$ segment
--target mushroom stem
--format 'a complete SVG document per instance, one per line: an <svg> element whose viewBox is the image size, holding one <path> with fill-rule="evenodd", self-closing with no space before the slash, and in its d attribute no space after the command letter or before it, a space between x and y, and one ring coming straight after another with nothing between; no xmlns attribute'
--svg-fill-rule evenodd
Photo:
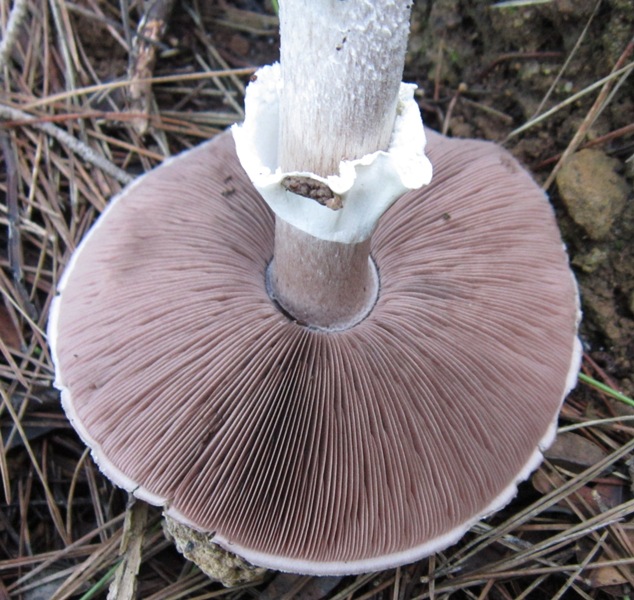
<svg viewBox="0 0 634 600"><path fill-rule="evenodd" d="M338 174L341 160L353 160L388 148L392 136L405 57L411 8L410 3L394 0L368 3L360 0L294 0L280 3L281 68L283 84L280 91L280 112L278 158L282 171L311 173L325 177ZM310 325L335 329L354 325L371 310L378 292L377 274L369 255L370 243L369 238L359 242L345 243L320 239L276 217L275 257L269 272L269 284L272 296L295 318ZM336 205L314 199L334 210L339 209ZM311 178L302 178L303 182L315 183Z"/></svg>
<svg viewBox="0 0 634 600"><path fill-rule="evenodd" d="M283 86L280 92L280 119L279 162L283 171L307 171L324 176L338 174L340 160L353 160L388 147L395 119L398 94L404 66L411 9L410 3L399 0L383 0L372 2L365 0L289 0L280 2L281 69Z"/></svg>
<svg viewBox="0 0 634 600"><path fill-rule="evenodd" d="M269 294L300 323L324 329L345 329L353 326L364 318L371 311L378 294L378 275L370 254L370 240L349 244L319 239L291 225L280 218L276 218L274 258L269 269L268 278Z"/></svg>

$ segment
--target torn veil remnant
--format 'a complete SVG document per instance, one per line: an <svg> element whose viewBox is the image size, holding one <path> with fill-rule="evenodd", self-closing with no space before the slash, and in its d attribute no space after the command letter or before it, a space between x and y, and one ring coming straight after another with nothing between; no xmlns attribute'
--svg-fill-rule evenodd
<svg viewBox="0 0 634 600"><path fill-rule="evenodd" d="M349 206L344 192L340 211L284 191L334 220L325 225L298 217L294 225L274 213L246 176L256 162L241 166L249 124L225 134L171 160L139 179L113 200L68 263L51 311L49 337L65 411L106 476L141 499L164 507L169 516L200 531L214 532L213 541L259 566L305 574L343 574L377 570L410 562L454 543L475 521L508 503L553 440L560 403L575 383L580 357L577 291L551 208L541 189L506 151L488 142L449 139L429 131L426 151L435 169L431 185L399 194L385 203L383 216L361 226L351 218L353 234L341 225ZM428 179L422 125L418 144L393 145L409 113L411 89L391 84L392 132L367 154L343 153L363 179L366 197L375 198L371 163L392 163L402 182ZM330 54L346 58L358 39L367 46L368 24L381 23L385 12L402 20L405 3L350 2L325 4L381 12L364 17L358 33L352 25L346 29L346 44L338 50L342 32L332 36ZM282 2L282 61L286 18L298 10L298 29L308 16L319 21L321 2ZM261 71L248 93L275 103L278 66ZM266 289L268 271L278 294L302 295L292 310L280 311ZM286 174L303 170L270 166L280 190ZM332 182L328 173L306 169L311 175ZM302 325L294 311L309 311ZM321 150L316 163L330 163ZM375 277L377 290L365 293Z"/></svg>

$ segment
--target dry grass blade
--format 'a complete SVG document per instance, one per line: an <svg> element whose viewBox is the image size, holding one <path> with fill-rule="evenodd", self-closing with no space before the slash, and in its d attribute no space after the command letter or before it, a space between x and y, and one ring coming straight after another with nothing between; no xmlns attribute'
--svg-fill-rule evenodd
<svg viewBox="0 0 634 600"><path fill-rule="evenodd" d="M46 498L47 504L58 534L66 544L70 543L63 525L63 521L53 494L47 482L47 479L29 442L21 422L20 418L13 408L8 392L4 387L0 387L0 392L3 402L3 407L9 413L20 436L31 461L32 466L36 472L43 487Z"/></svg>
<svg viewBox="0 0 634 600"><path fill-rule="evenodd" d="M9 233L10 253L2 262L0 285L8 317L17 333L13 338L2 336L0 347L4 358L1 370L3 430L0 465L8 508L2 515L3 539L0 567L9 592L17 598L38 592L54 599L104 593L119 560L117 549L122 535L127 541L127 553L112 593L119 597L133 595L131 581L139 567L145 574L139 595L165 598L164 591L173 583L174 597L188 596L196 589L209 589L210 581L200 575L189 577L180 557L168 547L157 524L158 514L153 511L147 536L139 536L139 528L119 528L124 497L105 482L61 417L56 394L52 389L52 367L45 339L46 314L64 263L111 196L134 178L126 171L143 172L170 155L218 132L219 128L240 118L245 79L254 72L254 65L230 67L208 42L183 58L179 50L162 61L156 76L137 78L137 83L154 86L161 98L162 112L150 119L153 140L141 140L131 125L134 119L119 92L132 84L126 75L127 54L121 54L120 16L112 6L91 4L80 7L62 0L36 5L23 0L15 3L0 47L4 79L0 115L4 128L2 150L10 177L0 183L9 201L1 203L0 222ZM197 96L219 92L202 112ZM203 18L190 21L198 39L203 39ZM192 72L191 65L207 54L205 72ZM94 39L111 53L106 59L95 56ZM54 402L53 415L37 408L45 402ZM176 84L179 102L164 99ZM105 65L118 69L113 78L103 77ZM179 106L168 115L165 106ZM155 557L168 551L169 559ZM212 595L227 595L223 589Z"/></svg>
<svg viewBox="0 0 634 600"><path fill-rule="evenodd" d="M554 506L567 502L576 510L575 492L601 475L604 471L614 469L618 463L625 461L634 451L634 438L627 443L595 465L570 479L525 509L514 514L506 521L494 527L486 526L483 522L473 529L482 531L473 540L448 556L429 576L421 579L429 588L426 593L415 597L420 599L432 597L432 593L449 593L471 587L490 586L492 581L510 581L538 577L547 578L568 573L568 578L558 590L565 590L576 586L579 581L587 581L587 573L606 564L605 560L592 563L592 557L600 550L604 553L609 546L605 540L610 540L610 545L618 548L620 533L617 525L630 519L634 513L634 501L625 502L614 507L590 516L578 515L577 523L553 528L554 533L536 542L525 541L522 534L514 533L522 530L527 524L542 521L547 524L550 520L546 516ZM561 561L574 555L574 548L579 540L592 540L597 550L580 562L569 564ZM495 546L508 549L503 558L478 566L479 558ZM630 551L627 547L617 553L623 557L617 563L621 568L629 564Z"/></svg>
<svg viewBox="0 0 634 600"><path fill-rule="evenodd" d="M552 108L510 132L505 141L507 141L526 131L549 118L562 109L576 102L593 91L613 82L618 78L625 74L629 74L634 67L634 63L629 63L625 66L616 70L569 97Z"/></svg>
<svg viewBox="0 0 634 600"><path fill-rule="evenodd" d="M531 119L531 120L537 117L541 112L544 106L551 96L567 68L586 37L591 24L595 17L599 9L602 0L597 0L595 6L575 44L548 90L542 99Z"/></svg>
<svg viewBox="0 0 634 600"><path fill-rule="evenodd" d="M256 71L255 67L217 70L207 72L200 72L166 75L137 80L137 83L157 85L171 83L190 83L222 77L238 77L250 76ZM54 94L41 99L28 102L23 106L24 111L59 103L70 98L103 93L129 87L130 83L127 79L108 83L101 83L75 89L71 91Z"/></svg>
<svg viewBox="0 0 634 600"><path fill-rule="evenodd" d="M618 81L614 79L608 79L603 85L599 94L576 133L550 174L544 185L544 189L548 189L554 181L557 174L564 163L577 149L586 135L589 129L594 123L600 114L610 102L611 97L610 92L614 85L615 91L624 83L634 70L634 63L630 63L628 67L624 67L623 73L619 75ZM611 75L620 71L622 66L634 51L634 37L620 56L613 69Z"/></svg>
<svg viewBox="0 0 634 600"><path fill-rule="evenodd" d="M13 276L13 282L19 294L23 309L34 322L38 317L38 312L29 298L24 285L23 256L19 223L20 221L18 205L18 177L14 149L9 136L4 132L0 132L0 142L2 146L5 159L7 179L7 196L9 239L8 257Z"/></svg>
<svg viewBox="0 0 634 600"><path fill-rule="evenodd" d="M568 496L593 479L601 473L634 451L634 438L607 457L586 470L532 504L524 510L513 515L505 522L481 535L476 538L460 552L455 554L452 562L438 568L439 574L448 574L458 572L467 561L472 558L493 542L508 534L521 525L534 518L542 512ZM567 530L567 535L576 535L581 527L583 530L584 522ZM521 555L516 555L514 560L521 560ZM595 527L601 527L606 524L601 522ZM555 540L562 538L561 534L555 536Z"/></svg>
<svg viewBox="0 0 634 600"><path fill-rule="evenodd" d="M69 576L65 578L62 584L56 591L51 598L51 600L60 600L71 597L80 591L88 589L92 586L95 576L101 571L105 569L111 569L116 565L117 555L117 550L120 543L121 532L119 532L105 543L100 544L97 550L90 554L87 559L80 564L75 566Z"/></svg>
<svg viewBox="0 0 634 600"><path fill-rule="evenodd" d="M99 546L88 543L104 530L112 527L123 521L125 515L121 514L114 518L103 526L88 533L60 550L48 552L33 556L18 558L2 562L0 572L18 569L25 567L33 567L27 573L16 580L8 589L17 593L24 586L36 578L37 575L47 570L57 562L64 561L74 558L80 558L93 553Z"/></svg>
<svg viewBox="0 0 634 600"><path fill-rule="evenodd" d="M494 564L487 567L487 573L517 571L519 567L527 563L540 559L545 555L566 545L573 541L625 519L634 512L634 501L619 506L607 512L586 520L550 538L527 549L517 552L512 559L506 559L498 564Z"/></svg>

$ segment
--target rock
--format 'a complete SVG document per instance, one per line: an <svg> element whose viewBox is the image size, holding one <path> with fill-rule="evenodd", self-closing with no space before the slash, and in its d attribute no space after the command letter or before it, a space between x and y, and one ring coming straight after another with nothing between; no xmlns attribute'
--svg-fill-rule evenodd
<svg viewBox="0 0 634 600"><path fill-rule="evenodd" d="M556 179L560 195L572 219L585 230L592 240L602 240L607 237L613 224L625 207L628 193L628 186L624 178L614 171L621 163L617 160L609 157L599 150L585 149L574 154L560 170Z"/></svg>
<svg viewBox="0 0 634 600"><path fill-rule="evenodd" d="M594 247L589 252L576 255L572 262L574 266L578 267L586 273L593 273L607 261L609 257L609 252L603 248Z"/></svg>

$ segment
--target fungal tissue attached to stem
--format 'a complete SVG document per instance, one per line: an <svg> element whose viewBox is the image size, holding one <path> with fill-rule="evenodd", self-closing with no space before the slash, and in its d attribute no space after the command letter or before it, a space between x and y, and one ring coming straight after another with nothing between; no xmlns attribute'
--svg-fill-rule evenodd
<svg viewBox="0 0 634 600"><path fill-rule="evenodd" d="M415 85L401 83L394 127L387 151L377 151L355 160L341 160L337 174L325 177L303 171L283 172L278 163L279 102L282 83L279 63L261 68L248 88L245 100L246 116L243 123L234 126L232 130L239 160L256 188L276 215L293 226L319 239L344 243L358 243L369 238L382 214L405 192L422 187L431 181L432 167L424 152L426 140L419 109L414 98Z"/></svg>

